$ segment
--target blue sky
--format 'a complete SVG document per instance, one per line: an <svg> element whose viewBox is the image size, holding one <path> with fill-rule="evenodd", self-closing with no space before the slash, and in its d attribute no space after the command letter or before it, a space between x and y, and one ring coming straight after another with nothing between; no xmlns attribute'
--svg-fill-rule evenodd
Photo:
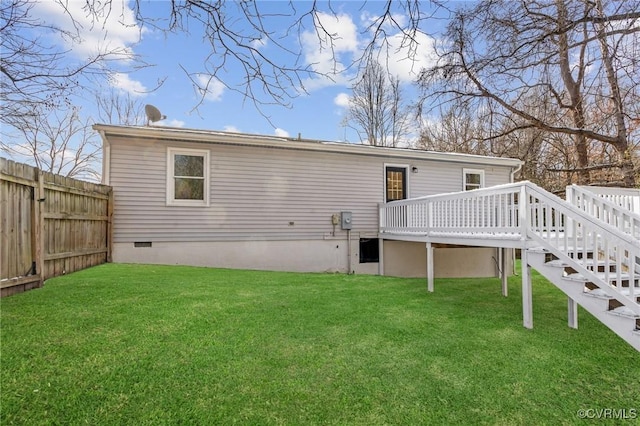
<svg viewBox="0 0 640 426"><path fill-rule="evenodd" d="M156 105L168 118L159 124L169 126L204 129L236 131L247 133L272 134L296 137L300 133L305 138L359 142L356 132L343 125L350 88L356 70L352 69L333 77L334 81L318 78L304 81L308 93L291 100L290 108L279 106L264 106L260 112L252 101L225 87L217 79L232 86L243 73L235 63L228 63L224 70L217 73L203 103L194 111L201 98L183 69L196 73L206 71L203 64L211 46L203 39L202 29L192 20L188 33L166 34L149 26L140 27L134 18L128 1L114 0L111 15L98 25L86 25L86 30L81 30L79 43L71 44L67 41L57 40L71 49L72 54L79 58L98 48L118 48L126 56L132 54L138 55L153 66L134 71L130 69L130 63L122 59L117 65L123 72L112 75L111 84L117 90L129 93L139 101ZM358 57L371 37L366 28L385 6L383 1L336 1L331 3L332 13L325 3L320 3L320 9L327 12L321 15L322 23L338 36L336 47L338 67L345 67ZM389 70L401 79L408 102L415 100L416 93L412 83L420 67L429 65L433 60L433 45L447 20L435 19L425 21L424 33L417 39L420 43L415 64L403 59L407 52L399 47L399 35L395 29L388 28L391 47L389 51ZM280 28L275 28L274 36L287 47L300 54L301 63L323 72L332 65L316 36L313 27L307 26L285 38L287 24L293 20L282 18ZM33 9L35 13L63 27L70 23L60 5L50 0L44 0ZM140 5L144 16L167 17L169 2L160 0L150 1L143 0ZM258 47L264 54L284 63L292 59L281 55L272 43L263 41ZM288 2L262 1L258 3L260 10L276 13L289 10ZM69 0L68 9L76 16L82 16L80 0ZM306 11L311 6L310 2L293 2L299 11ZM394 17L400 22L406 19L401 10L396 10ZM87 99L83 108L90 111L92 101ZM151 91L161 79L165 82L157 90ZM429 13L429 2L424 2L424 12Z"/></svg>

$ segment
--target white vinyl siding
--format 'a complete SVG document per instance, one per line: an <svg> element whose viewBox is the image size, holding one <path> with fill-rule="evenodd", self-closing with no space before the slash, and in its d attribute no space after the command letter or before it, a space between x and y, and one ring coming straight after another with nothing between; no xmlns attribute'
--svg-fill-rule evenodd
<svg viewBox="0 0 640 426"><path fill-rule="evenodd" d="M217 241L333 239L331 216L345 210L353 213L353 233L370 236L378 233L378 204L385 201L385 164L398 164L387 157L344 153L282 149L234 144L167 141L112 136L110 140L111 148L110 184L114 187L115 204L114 217L114 241L118 243L142 241ZM178 146L182 149L209 152L208 191L209 207L167 206L167 150ZM464 164L407 158L407 164L417 167L418 173L408 172L407 198L460 190ZM485 167L487 185L509 182L510 167ZM344 231L338 229L335 236L345 238Z"/></svg>

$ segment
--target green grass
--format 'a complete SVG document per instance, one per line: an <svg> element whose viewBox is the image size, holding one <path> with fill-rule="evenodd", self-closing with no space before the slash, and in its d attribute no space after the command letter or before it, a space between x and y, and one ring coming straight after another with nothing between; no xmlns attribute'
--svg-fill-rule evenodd
<svg viewBox="0 0 640 426"><path fill-rule="evenodd" d="M108 264L49 280L43 288L1 300L1 424L136 424L338 424L343 425L412 424L595 424L602 420L581 421L577 410L624 409L628 418L640 413L640 354L583 311L579 331L566 327L566 299L540 276L534 275L534 330L522 328L519 276L510 278L510 297L501 297L499 279L460 279L436 280L436 292L427 294L424 280L368 276L280 273L163 266ZM623 424L638 424L637 418Z"/></svg>

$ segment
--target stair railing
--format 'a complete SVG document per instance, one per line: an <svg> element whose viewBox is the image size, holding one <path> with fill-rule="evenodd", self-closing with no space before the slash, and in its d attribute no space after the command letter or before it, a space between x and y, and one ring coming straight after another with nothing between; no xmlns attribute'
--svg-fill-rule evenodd
<svg viewBox="0 0 640 426"><path fill-rule="evenodd" d="M640 304L634 301L640 291L635 286L635 275L640 272L638 261L640 257L640 242L631 236L589 214L532 183L525 182L528 208L527 219L529 223L527 227L528 239L535 241L600 288L608 295L616 299L628 307L636 314L640 315Z"/></svg>
<svg viewBox="0 0 640 426"><path fill-rule="evenodd" d="M637 203L637 190L631 190L622 192L618 189L608 194L606 192L607 188L587 188L575 185L571 185L566 188L566 200L571 204L626 233L632 235L635 239L640 239L640 216L634 207Z"/></svg>
<svg viewBox="0 0 640 426"><path fill-rule="evenodd" d="M578 188L600 196L618 205L619 206L637 214L640 214L640 189L634 188L605 187L595 186L581 186L573 184L571 188Z"/></svg>

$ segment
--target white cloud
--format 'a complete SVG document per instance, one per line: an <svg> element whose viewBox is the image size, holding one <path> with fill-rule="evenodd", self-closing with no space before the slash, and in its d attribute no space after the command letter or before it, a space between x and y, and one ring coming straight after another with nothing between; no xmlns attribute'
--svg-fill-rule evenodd
<svg viewBox="0 0 640 426"><path fill-rule="evenodd" d="M181 128L185 126L185 121L173 119L168 121L167 125L173 127L179 127Z"/></svg>
<svg viewBox="0 0 640 426"><path fill-rule="evenodd" d="M140 82L135 80L130 79L129 75L124 73L113 73L110 77L110 82L112 86L118 89L126 92L134 96L140 96L144 95L147 91L146 87Z"/></svg>
<svg viewBox="0 0 640 426"><path fill-rule="evenodd" d="M381 65L387 69L392 75L396 75L402 82L409 82L414 81L419 74L421 69L433 66L437 61L437 56L435 53L435 39L423 33L419 33L413 38L416 44L412 46L409 39L405 38L403 34L399 33L394 35L387 37L385 45L379 54L378 59Z"/></svg>
<svg viewBox="0 0 640 426"><path fill-rule="evenodd" d="M139 42L143 31L141 27L137 25L134 12L128 5L128 0L114 0L106 4L104 8L95 15L88 13L85 9L85 2L79 1L58 2L46 0L35 2L31 12L34 17L68 32L66 38L56 34L59 43L70 50L77 56L83 58L109 52L109 59L128 60L132 59L134 54L131 45Z"/></svg>
<svg viewBox="0 0 640 426"><path fill-rule="evenodd" d="M433 66L437 60L435 49L436 40L427 34L417 33L413 39L407 37L399 30L408 24L408 16L400 14L392 14L391 19L386 19L384 23L380 28L385 34L379 34L376 42L379 46L378 55L378 62L393 75L397 76L402 82L411 82L415 80L421 69ZM365 11L360 16L360 24L369 30L369 36L373 37L373 32L379 28L377 21L380 17ZM384 40L380 39L381 35L386 35Z"/></svg>
<svg viewBox="0 0 640 426"><path fill-rule="evenodd" d="M305 80L304 85L307 90L311 90L337 84L347 84L349 77L345 73L348 65L353 59L354 54L359 51L358 29L349 14L329 14L320 12L316 15L318 20L314 31L305 31L302 35L302 45L305 62L310 66L312 70L325 76Z"/></svg>
<svg viewBox="0 0 640 426"><path fill-rule="evenodd" d="M167 119L152 123L153 126L170 127L175 127L180 128L184 127L186 123L184 121L175 119L169 120L168 121Z"/></svg>
<svg viewBox="0 0 640 426"><path fill-rule="evenodd" d="M226 87L222 82L215 77L205 74L198 74L197 79L198 86L197 89L200 95L204 95L205 99L213 102L220 101Z"/></svg>
<svg viewBox="0 0 640 426"><path fill-rule="evenodd" d="M381 29L387 32L393 32L397 31L398 27L404 27L408 21L408 16L396 13L391 15L392 20L387 18L384 23L381 27ZM373 14L368 11L363 11L360 16L360 20L362 25L367 28L371 31L375 31L380 23L376 22L380 19L380 15Z"/></svg>
<svg viewBox="0 0 640 426"><path fill-rule="evenodd" d="M241 133L241 131L236 127L232 125L226 125L228 126L224 126L223 130L227 132L237 133Z"/></svg>
<svg viewBox="0 0 640 426"><path fill-rule="evenodd" d="M334 99L334 104L340 107L344 108L348 108L349 106L350 100L350 96L346 93L339 93Z"/></svg>
<svg viewBox="0 0 640 426"><path fill-rule="evenodd" d="M253 40L250 42L250 46L255 49L259 49L264 47L267 46L268 41L267 37L263 37L263 38Z"/></svg>
<svg viewBox="0 0 640 426"><path fill-rule="evenodd" d="M280 128L275 128L275 130L274 132L276 136L283 137L290 137L289 132Z"/></svg>
<svg viewBox="0 0 640 426"><path fill-rule="evenodd" d="M358 27L349 14L332 14L318 13L317 30L302 32L302 44L305 61L314 71L325 76L308 79L303 82L306 90L313 90L334 85L351 86L354 75L348 68L352 61L360 55L365 43L372 41L362 39ZM394 23L385 22L382 27L386 36L383 43L379 40L378 60L382 66L405 83L414 81L422 69L434 65L437 59L435 52L435 39L424 33L417 33L413 40L405 37L395 25L402 26L407 24L407 17L399 14L393 14ZM363 29L375 22L378 17L367 13L362 13L359 23Z"/></svg>

